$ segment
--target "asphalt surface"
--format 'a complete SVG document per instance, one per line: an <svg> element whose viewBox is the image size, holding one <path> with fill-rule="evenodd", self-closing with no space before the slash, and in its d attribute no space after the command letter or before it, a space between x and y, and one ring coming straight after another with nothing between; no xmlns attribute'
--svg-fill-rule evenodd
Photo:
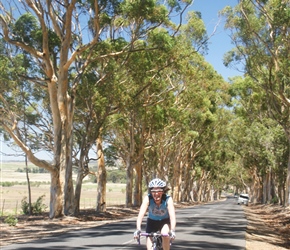
<svg viewBox="0 0 290 250"><path fill-rule="evenodd" d="M236 203L236 199L232 198L226 200L202 205L195 206L191 208L180 209L176 210L177 217L176 238L172 245L171 249L177 250L184 249L213 249L244 250L246 245L245 234L247 222L242 207ZM52 237L48 237L38 240L24 243L14 244L0 248L3 250L75 250L96 249L105 250L127 249L146 250L145 243L145 239L141 239L141 246L133 239L133 233L135 229L135 218L115 223L112 223L88 229L80 230L62 234ZM145 220L142 225L145 230Z"/></svg>

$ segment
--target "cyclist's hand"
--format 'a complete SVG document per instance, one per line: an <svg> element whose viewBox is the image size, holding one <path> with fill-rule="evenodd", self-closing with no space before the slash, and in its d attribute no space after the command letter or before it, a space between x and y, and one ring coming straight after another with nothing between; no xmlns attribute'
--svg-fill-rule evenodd
<svg viewBox="0 0 290 250"><path fill-rule="evenodd" d="M176 237L175 231L173 230L170 231L170 236L173 241Z"/></svg>
<svg viewBox="0 0 290 250"><path fill-rule="evenodd" d="M134 233L134 239L135 239L139 238L141 231L140 230L136 230Z"/></svg>

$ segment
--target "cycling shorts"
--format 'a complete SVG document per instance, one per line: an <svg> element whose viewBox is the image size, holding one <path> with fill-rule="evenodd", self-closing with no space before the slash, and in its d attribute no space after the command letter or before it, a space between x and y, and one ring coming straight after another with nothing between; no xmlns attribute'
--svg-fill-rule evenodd
<svg viewBox="0 0 290 250"><path fill-rule="evenodd" d="M161 230L165 224L168 224L169 228L170 226L170 219L168 218L161 220L153 220L149 218L147 218L146 231L146 233L157 232L157 231L161 231Z"/></svg>

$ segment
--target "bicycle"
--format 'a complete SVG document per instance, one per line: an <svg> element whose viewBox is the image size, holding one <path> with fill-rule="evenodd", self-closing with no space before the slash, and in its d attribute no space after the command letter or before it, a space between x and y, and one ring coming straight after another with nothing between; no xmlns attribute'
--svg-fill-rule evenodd
<svg viewBox="0 0 290 250"><path fill-rule="evenodd" d="M152 241L153 245L152 246L152 250L161 250L163 249L162 244L162 237L171 237L171 234L162 234L159 232L154 232L148 233L142 232L139 234L138 243L140 246L140 237L143 236L148 237L152 237ZM171 242L170 243L171 245Z"/></svg>

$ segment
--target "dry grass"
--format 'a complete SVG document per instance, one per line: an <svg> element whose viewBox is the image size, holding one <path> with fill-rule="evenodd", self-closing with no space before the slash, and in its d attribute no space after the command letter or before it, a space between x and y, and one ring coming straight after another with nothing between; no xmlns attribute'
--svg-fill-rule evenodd
<svg viewBox="0 0 290 250"><path fill-rule="evenodd" d="M21 208L21 201L24 197L28 197L28 191L26 175L24 172L16 172L17 169L23 169L25 165L21 162L6 162L1 164L1 171L0 182L19 183L9 187L5 186L1 186L0 194L1 196L0 213L3 215L11 214L18 215L22 213ZM41 196L45 195L44 197L43 204L49 207L50 187L50 174L46 173L29 173L29 178L31 185L32 202L34 202ZM97 184L95 183L89 182L88 178L84 178L84 183L82 187L82 191L80 203L80 209L96 208L97 192ZM107 183L107 206L120 205L125 204L125 184L115 183ZM76 174L72 177L76 180Z"/></svg>

